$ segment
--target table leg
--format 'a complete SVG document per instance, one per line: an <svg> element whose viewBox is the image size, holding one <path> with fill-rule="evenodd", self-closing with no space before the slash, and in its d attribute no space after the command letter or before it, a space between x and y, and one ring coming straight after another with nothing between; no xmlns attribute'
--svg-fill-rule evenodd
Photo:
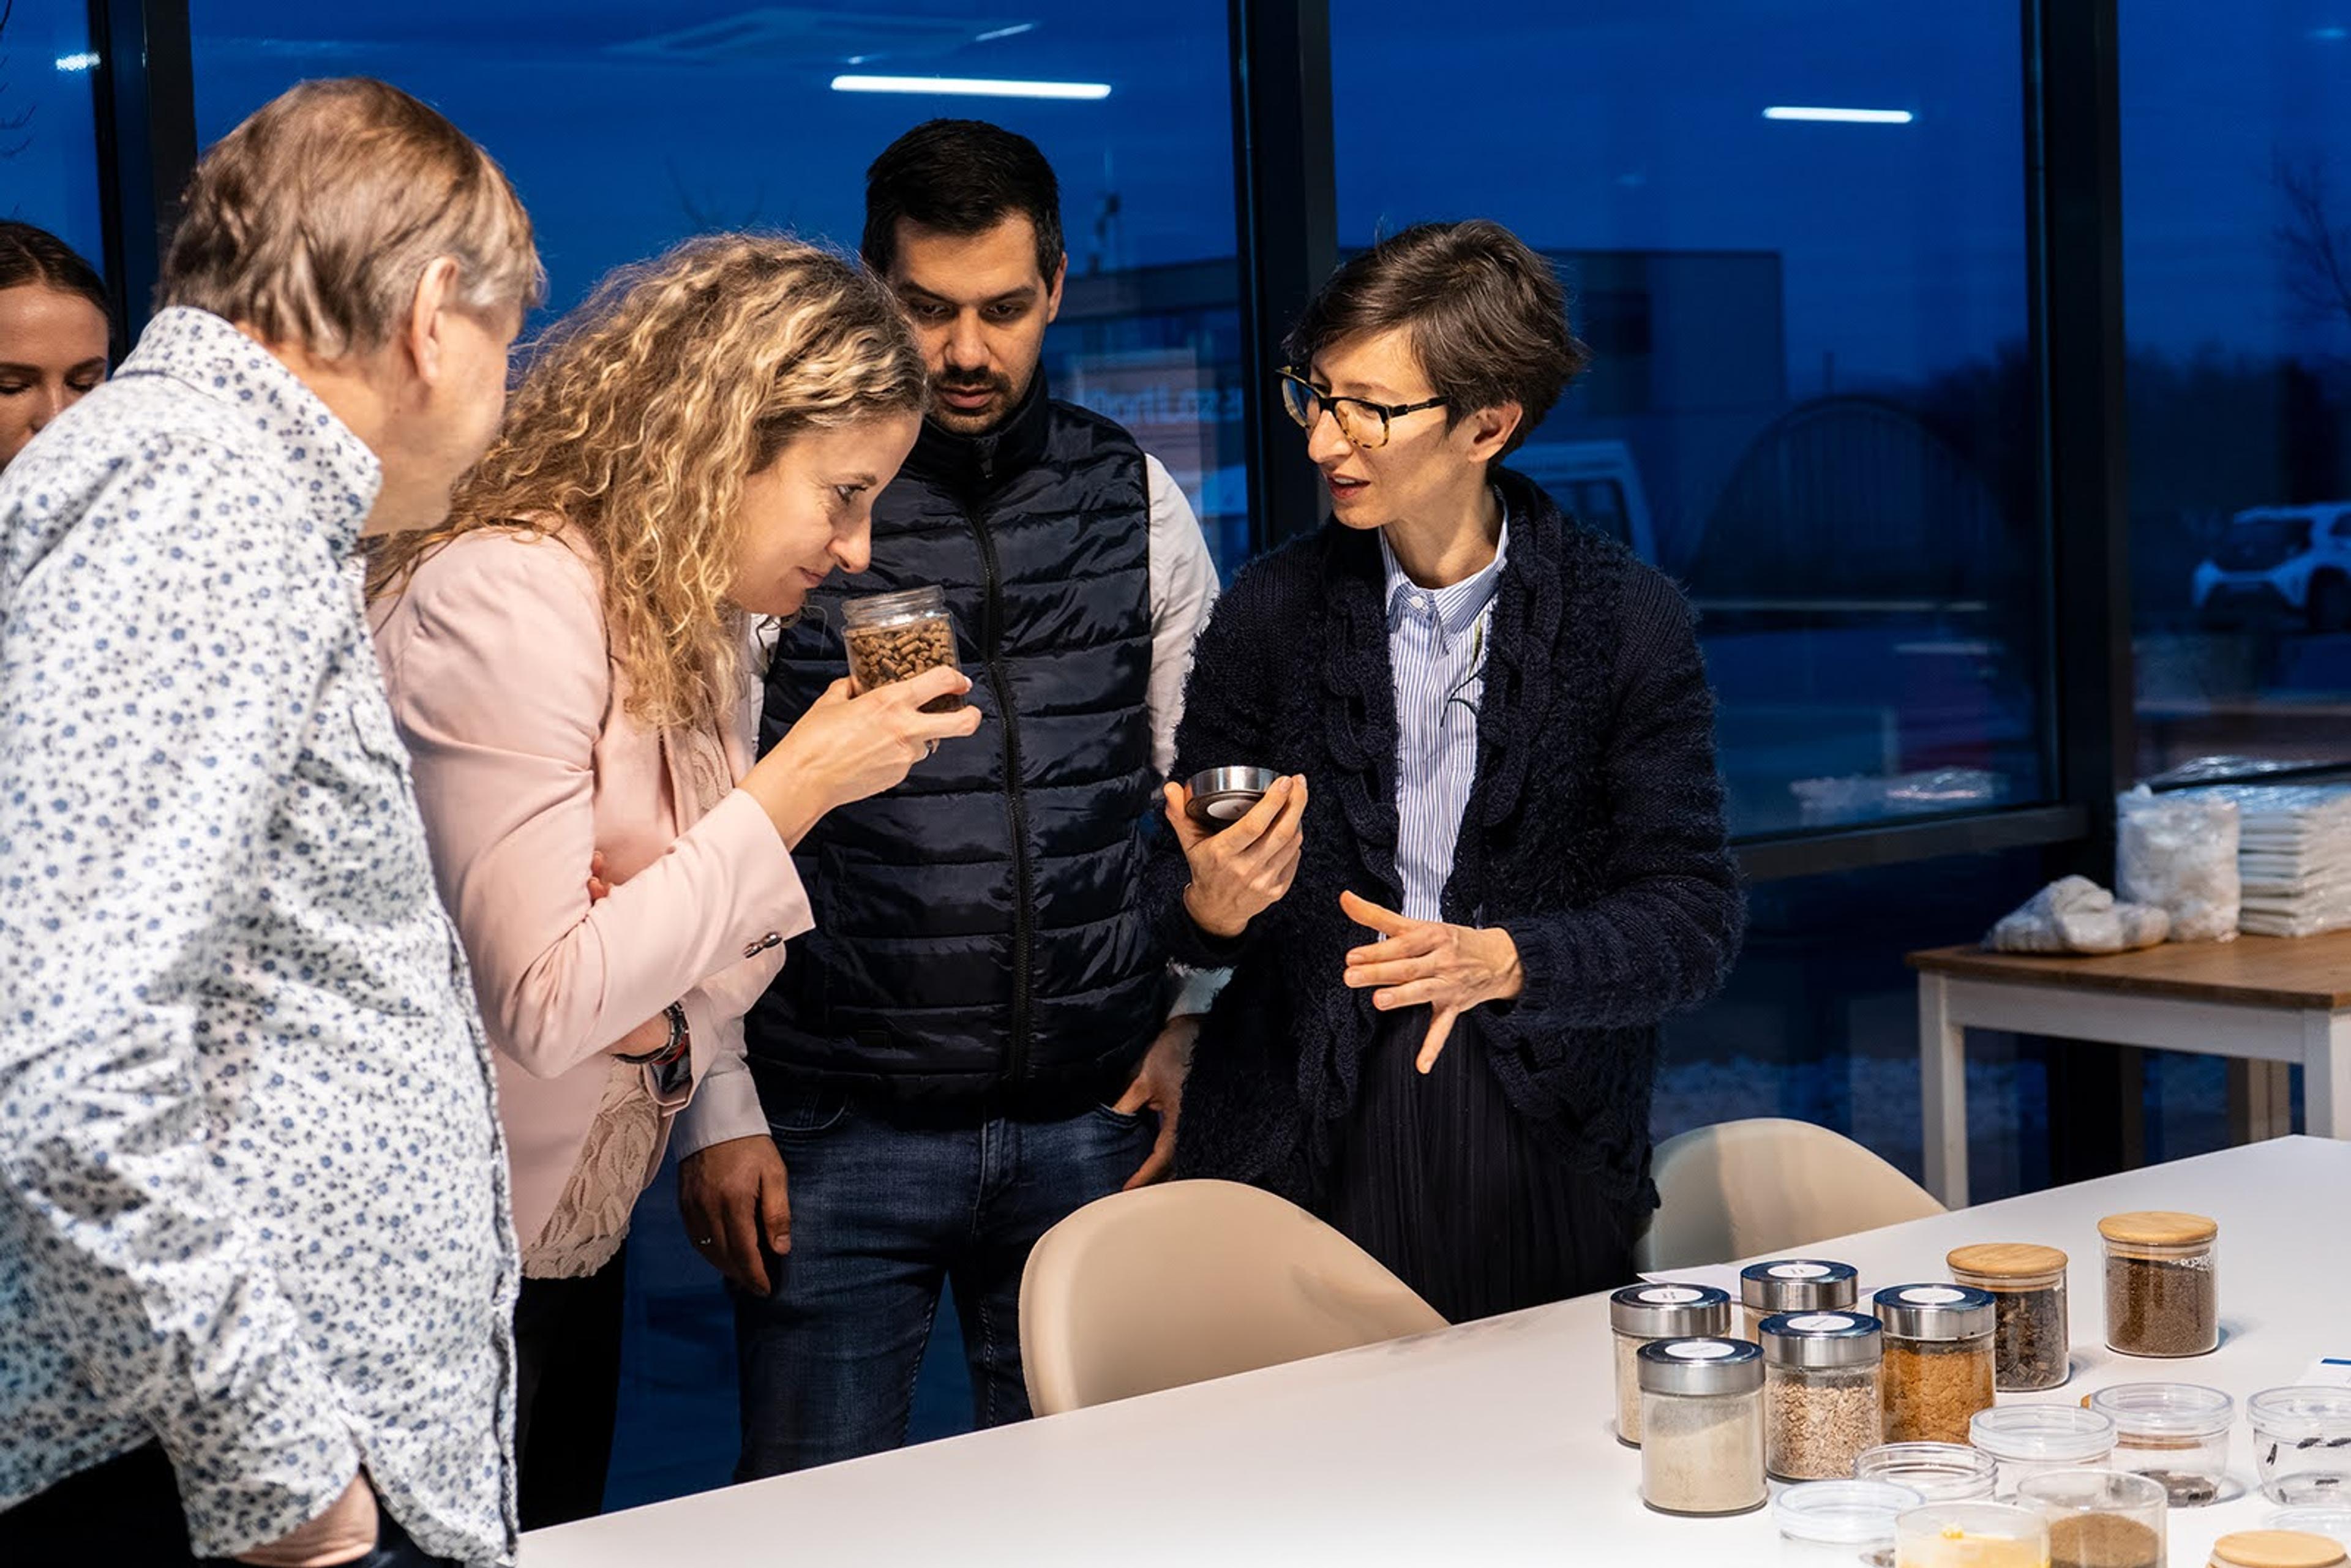
<svg viewBox="0 0 2351 1568"><path fill-rule="evenodd" d="M2306 1131L2312 1135L2334 1138L2351 1136L2351 1013L2310 1011L2304 1014L2304 1104Z"/></svg>
<svg viewBox="0 0 2351 1568"><path fill-rule="evenodd" d="M2290 1067L2283 1062L2231 1059L2226 1064L2231 1143L2241 1145L2287 1135L2292 1132ZM2314 1015L2323 1020L2325 1015Z"/></svg>
<svg viewBox="0 0 2351 1568"><path fill-rule="evenodd" d="M1968 1202L1967 1114L1964 1068L1965 1029L1951 1017L1948 981L1942 976L1922 973L1917 979L1925 1186L1948 1208L1964 1207ZM2346 1110L2351 1110L2351 1097L2346 1097Z"/></svg>

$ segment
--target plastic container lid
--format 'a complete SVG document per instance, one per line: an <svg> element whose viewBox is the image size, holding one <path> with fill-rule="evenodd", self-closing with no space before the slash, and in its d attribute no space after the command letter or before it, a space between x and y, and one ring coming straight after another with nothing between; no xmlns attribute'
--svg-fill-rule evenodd
<svg viewBox="0 0 2351 1568"><path fill-rule="evenodd" d="M928 619L943 614L946 609L944 590L935 584L850 600L841 604L841 613L845 627L850 630L866 630L878 625L905 621Z"/></svg>
<svg viewBox="0 0 2351 1568"><path fill-rule="evenodd" d="M1875 1293L1876 1312L1888 1335L1909 1340L1959 1341L1991 1334L1994 1329L1996 1307L1993 1297L1988 1292L1970 1287L1944 1284L1920 1284L1889 1287Z"/></svg>
<svg viewBox="0 0 2351 1568"><path fill-rule="evenodd" d="M1822 1543L1864 1545L1892 1541L1896 1516L1923 1504L1926 1499L1913 1488L1884 1481L1834 1480L1795 1484L1782 1490L1773 1504L1774 1519L1782 1538Z"/></svg>
<svg viewBox="0 0 2351 1568"><path fill-rule="evenodd" d="M2346 1562L2346 1549L2342 1544L2324 1536L2297 1531L2266 1530L2237 1532L2221 1537L2213 1547L2210 1561L2217 1568L2332 1568Z"/></svg>
<svg viewBox="0 0 2351 1568"><path fill-rule="evenodd" d="M2003 1460L2080 1465L2105 1458L2114 1449L2116 1428L2112 1419L2099 1411L2064 1405L2016 1405L1977 1411L1970 1420L1970 1440L1975 1448Z"/></svg>
<svg viewBox="0 0 2351 1568"><path fill-rule="evenodd" d="M2064 1274L2069 1264L2067 1254L2053 1247L2019 1243L1991 1243L1954 1249L1947 1256L1947 1266L1955 1273L2008 1281Z"/></svg>
<svg viewBox="0 0 2351 1568"><path fill-rule="evenodd" d="M1638 1354L1638 1384L1643 1392L1690 1396L1735 1395L1761 1390L1764 1379L1761 1350L1753 1342L1708 1337L1657 1340L1643 1346Z"/></svg>
<svg viewBox="0 0 2351 1568"><path fill-rule="evenodd" d="M2107 1241L2137 1246L2190 1246L2212 1241L2217 1236L2218 1223L2208 1217L2176 1211L2135 1211L2105 1217L2098 1225L2099 1233Z"/></svg>
<svg viewBox="0 0 2351 1568"><path fill-rule="evenodd" d="M1742 1304L1770 1312L1840 1309L1852 1303L1857 1292L1857 1272L1851 1265L1823 1260L1783 1260L1749 1265L1740 1271Z"/></svg>
<svg viewBox="0 0 2351 1568"><path fill-rule="evenodd" d="M2099 1469L2063 1468L2024 1477L2018 1485L2017 1500L2020 1506L2038 1507L2053 1518L2086 1512L2124 1512L2162 1519L2168 1495L2165 1484L2142 1473Z"/></svg>
<svg viewBox="0 0 2351 1568"><path fill-rule="evenodd" d="M2049 1523L2040 1512L2006 1504L1970 1501L1926 1504L1897 1518L1897 1533L1901 1536L1938 1536L1957 1542L2030 1542L2041 1544L2044 1554L2038 1560L2045 1563Z"/></svg>
<svg viewBox="0 0 2351 1568"><path fill-rule="evenodd" d="M1729 1327L1729 1296L1716 1287L1667 1282L1629 1286L1614 1291L1610 1299L1611 1327L1620 1333L1651 1338L1698 1335L1722 1332Z"/></svg>
<svg viewBox="0 0 2351 1568"><path fill-rule="evenodd" d="M2118 1434L2171 1438L2205 1437L2227 1432L2232 1424L2235 1400L2225 1392L2200 1385L2175 1383L2145 1382L2116 1385L2092 1394L2088 1407L2112 1419Z"/></svg>
<svg viewBox="0 0 2351 1568"><path fill-rule="evenodd" d="M2315 1437L2335 1439L2351 1437L2351 1388L2309 1385L2272 1388L2250 1396L2246 1412L2255 1430L2267 1436L2298 1440Z"/></svg>
<svg viewBox="0 0 2351 1568"><path fill-rule="evenodd" d="M1997 1459L1963 1445L1932 1442L1911 1442L1883 1445L1865 1450L1855 1458L1855 1472L1859 1479L1889 1481L1916 1490L1929 1502L1970 1500L1991 1497L1997 1479Z"/></svg>
<svg viewBox="0 0 2351 1568"><path fill-rule="evenodd" d="M2351 1507L2306 1505L2283 1508L2271 1512L2262 1523L2266 1530L2294 1531L2325 1536L2351 1547Z"/></svg>
<svg viewBox="0 0 2351 1568"><path fill-rule="evenodd" d="M1808 1312L1776 1314L1764 1318L1759 1327L1763 1355L1768 1364L1809 1369L1875 1365L1882 1357L1882 1329L1877 1318L1852 1312Z"/></svg>

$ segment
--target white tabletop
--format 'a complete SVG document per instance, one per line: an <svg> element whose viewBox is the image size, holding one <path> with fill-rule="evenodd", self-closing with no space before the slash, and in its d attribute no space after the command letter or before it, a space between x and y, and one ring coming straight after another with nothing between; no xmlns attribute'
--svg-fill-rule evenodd
<svg viewBox="0 0 2351 1568"><path fill-rule="evenodd" d="M1614 1440L1611 1356L1604 1296L1592 1296L1475 1324L534 1532L524 1542L522 1568L608 1568L651 1563L772 1564L1020 1563L1025 1568L1326 1563L1402 1565L1630 1563L1666 1553L1687 1563L1772 1564L1778 1550L1770 1510L1719 1521L1665 1518L1638 1500L1638 1455ZM1975 1207L1804 1249L1856 1265L1865 1288L1946 1278L1942 1259L1952 1246L1986 1241L2044 1242L2070 1253L2074 1376L2062 1391L2011 1399L2077 1400L2089 1390L2126 1380L2180 1380L2223 1387L2240 1401L2232 1471L2245 1496L2172 1515L2170 1563L2196 1568L2218 1535L2256 1526L2271 1507L2256 1491L2242 1401L2258 1389L2297 1382L2317 1356L2351 1354L2351 1252L2342 1218L2351 1187L2351 1144L2296 1136ZM2119 1357L2103 1347L2103 1274L2095 1221L2110 1212L2186 1208L2218 1219L2223 1346L2211 1355L2175 1362Z"/></svg>

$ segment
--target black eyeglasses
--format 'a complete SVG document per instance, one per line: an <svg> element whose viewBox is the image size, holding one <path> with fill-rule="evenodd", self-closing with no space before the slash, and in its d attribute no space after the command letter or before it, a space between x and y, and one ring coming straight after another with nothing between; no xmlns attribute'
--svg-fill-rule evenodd
<svg viewBox="0 0 2351 1568"><path fill-rule="evenodd" d="M1284 367L1277 372L1285 409L1300 428L1311 431L1327 407L1344 438L1357 449L1374 449L1387 443L1392 420L1407 414L1445 406L1447 401L1440 397L1407 404L1386 405L1358 398L1332 395L1315 388L1295 367Z"/></svg>

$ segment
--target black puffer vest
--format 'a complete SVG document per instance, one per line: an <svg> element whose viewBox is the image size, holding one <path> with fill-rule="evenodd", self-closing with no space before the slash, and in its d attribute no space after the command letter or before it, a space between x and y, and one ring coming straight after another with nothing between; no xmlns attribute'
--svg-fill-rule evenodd
<svg viewBox="0 0 2351 1568"><path fill-rule="evenodd" d="M841 1088L888 1099L1053 1114L1114 1093L1163 1021L1165 958L1136 906L1146 819L1156 800L1147 686L1152 662L1148 505L1144 455L1123 428L1046 397L1040 376L1016 413L988 436L962 437L926 422L909 461L876 503L871 570L810 599L823 609L784 631L768 673L761 742L771 745L846 668L839 635L841 599L929 584L945 588L983 725L973 738L946 742L895 791L831 812L795 851L816 920L747 1022L747 1049L759 1079Z"/></svg>

